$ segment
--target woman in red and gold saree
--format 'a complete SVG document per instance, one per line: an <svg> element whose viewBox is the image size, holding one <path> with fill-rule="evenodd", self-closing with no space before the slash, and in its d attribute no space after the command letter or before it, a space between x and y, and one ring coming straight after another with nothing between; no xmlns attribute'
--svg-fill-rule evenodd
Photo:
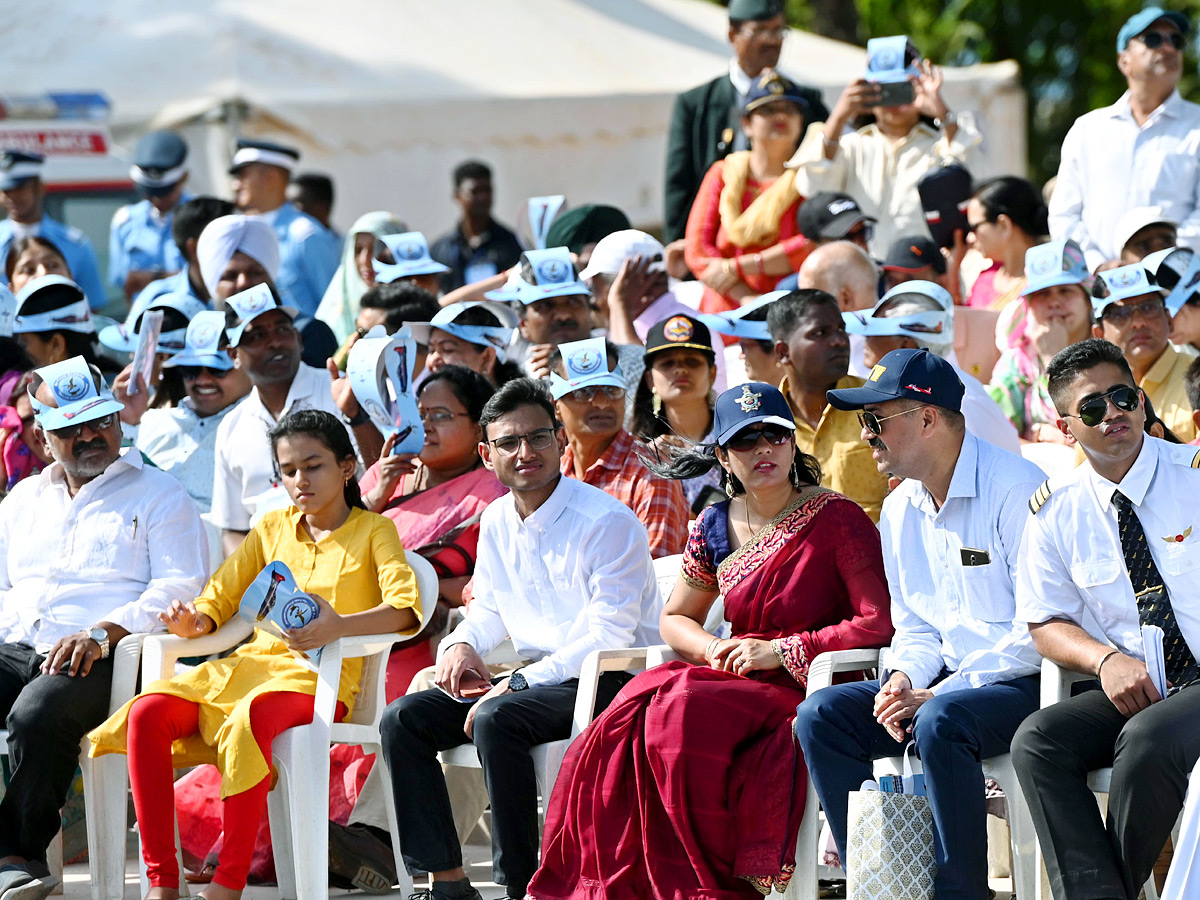
<svg viewBox="0 0 1200 900"><path fill-rule="evenodd" d="M719 444L714 452L736 497L706 509L694 525L684 556L681 575L660 620L664 638L682 658L638 675L568 751L547 811L541 867L530 884L528 897L621 900L724 900L783 890L793 870L795 843L805 799L806 771L791 729L796 707L804 698L808 662L826 650L885 646L892 632L878 532L860 508L841 495L818 486L816 462L795 449L786 404L771 386L755 383L739 398L758 407L717 429ZM703 631L705 614L720 594L734 637L722 641Z"/></svg>

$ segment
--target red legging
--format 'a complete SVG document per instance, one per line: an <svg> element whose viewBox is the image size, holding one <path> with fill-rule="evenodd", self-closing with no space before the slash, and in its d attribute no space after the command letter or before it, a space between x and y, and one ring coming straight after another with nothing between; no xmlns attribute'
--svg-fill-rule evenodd
<svg viewBox="0 0 1200 900"><path fill-rule="evenodd" d="M149 884L153 887L179 888L179 875L174 837L174 796L171 751L173 741L198 733L199 704L165 694L149 694L138 698L129 711L127 734L128 761L132 794L141 836ZM250 789L222 800L224 839L213 881L232 890L245 889L257 834L265 810L270 781L269 775ZM250 708L251 730L265 759L270 761L272 739L288 728L311 723L314 712L314 696L296 692L273 692L256 697ZM347 709L340 702L334 717L340 721Z"/></svg>

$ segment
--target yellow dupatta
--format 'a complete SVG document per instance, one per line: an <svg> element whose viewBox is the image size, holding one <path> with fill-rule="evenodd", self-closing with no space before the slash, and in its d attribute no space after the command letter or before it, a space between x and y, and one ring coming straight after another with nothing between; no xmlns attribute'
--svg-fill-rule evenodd
<svg viewBox="0 0 1200 900"><path fill-rule="evenodd" d="M750 175L750 151L740 151L729 154L724 160L723 171L724 184L719 199L719 211L723 228L731 243L739 247L771 245L777 242L783 213L800 197L795 185L795 169L788 169L743 210L741 204Z"/></svg>

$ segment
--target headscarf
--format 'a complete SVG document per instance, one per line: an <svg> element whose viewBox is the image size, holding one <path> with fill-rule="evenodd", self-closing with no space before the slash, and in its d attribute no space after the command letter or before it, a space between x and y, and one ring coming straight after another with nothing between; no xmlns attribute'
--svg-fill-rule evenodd
<svg viewBox="0 0 1200 900"><path fill-rule="evenodd" d="M278 240L269 222L258 216L230 215L217 218L205 227L197 243L197 255L202 279L215 303L220 278L235 253L240 251L260 263L274 282L280 267L280 250Z"/></svg>
<svg viewBox="0 0 1200 900"><path fill-rule="evenodd" d="M358 273L355 261L355 238L357 234L368 233L378 238L384 235L403 233L409 230L405 224L386 211L374 211L361 216L348 231L345 238L341 262L330 283L317 309L316 316L331 327L340 345L355 328L361 297L369 289Z"/></svg>
<svg viewBox="0 0 1200 900"><path fill-rule="evenodd" d="M551 248L564 246L578 256L586 245L594 243L615 232L632 228L630 221L622 211L612 206L590 204L575 207L564 212L554 220L547 232L546 247Z"/></svg>

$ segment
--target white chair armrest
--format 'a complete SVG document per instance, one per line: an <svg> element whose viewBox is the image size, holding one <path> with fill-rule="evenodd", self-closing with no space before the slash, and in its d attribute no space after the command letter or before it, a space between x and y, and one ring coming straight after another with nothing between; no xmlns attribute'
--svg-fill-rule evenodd
<svg viewBox="0 0 1200 900"><path fill-rule="evenodd" d="M832 686L833 675L837 673L858 671L878 667L880 650L876 649L860 649L825 652L820 654L810 663L807 684L806 696L811 696L814 692Z"/></svg>
<svg viewBox="0 0 1200 900"><path fill-rule="evenodd" d="M406 635L395 633L379 633L381 634L347 636L340 639L341 649L341 657L345 659L372 655L381 651L390 649L394 643L405 639Z"/></svg>
<svg viewBox="0 0 1200 900"><path fill-rule="evenodd" d="M1049 659L1043 658L1041 673L1040 702L1041 708L1045 708L1061 701L1069 698L1071 694L1071 685L1081 681L1093 680L1095 676L1076 672L1060 666Z"/></svg>
<svg viewBox="0 0 1200 900"><path fill-rule="evenodd" d="M574 714L572 737L581 733L591 722L598 692L599 678L602 673L617 671L644 671L647 667L647 656L650 648L627 648L592 651L585 659L580 674Z"/></svg>
<svg viewBox="0 0 1200 900"><path fill-rule="evenodd" d="M235 615L214 632L199 638L187 639L168 634L147 635L142 644L142 677L143 687L154 681L171 677L174 673L174 668L179 659L187 657L207 656L223 652L234 647L252 633L253 627L239 616Z"/></svg>
<svg viewBox="0 0 1200 900"><path fill-rule="evenodd" d="M112 652L113 672L110 693L109 711L110 715L135 696L143 643L148 636L143 633L134 633L122 638Z"/></svg>
<svg viewBox="0 0 1200 900"><path fill-rule="evenodd" d="M667 662L683 660L684 659L681 655L668 645L662 644L647 648L646 668L652 668Z"/></svg>

